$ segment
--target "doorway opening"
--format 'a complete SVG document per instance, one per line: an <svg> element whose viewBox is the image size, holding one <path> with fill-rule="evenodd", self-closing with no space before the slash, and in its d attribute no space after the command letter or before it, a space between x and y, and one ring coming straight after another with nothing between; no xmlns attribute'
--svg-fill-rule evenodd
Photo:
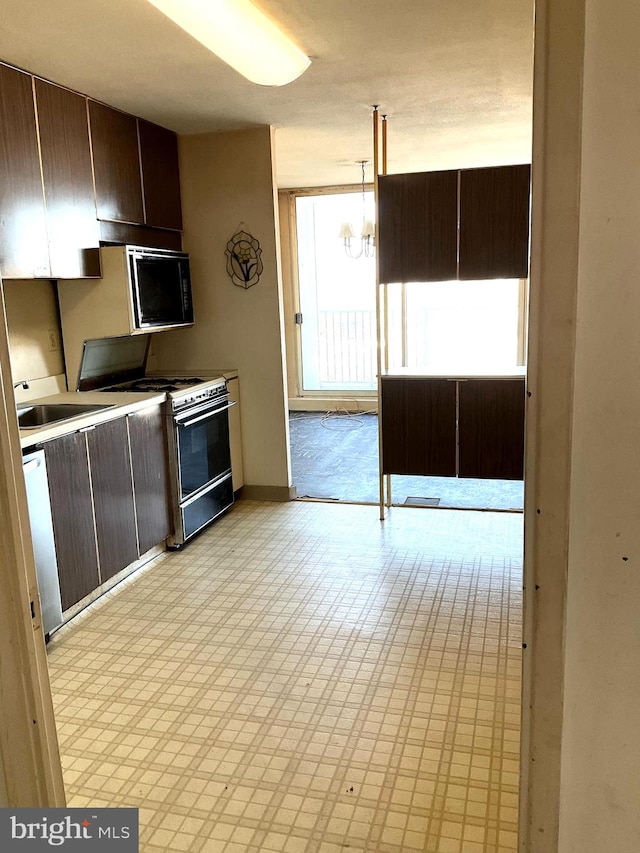
<svg viewBox="0 0 640 853"><path fill-rule="evenodd" d="M299 385L303 394L352 394L356 392L374 393L377 387L376 370L376 351L375 258L363 256L357 259L349 257L337 236L340 220L356 221L362 210L362 196L354 193L341 192L314 196L297 196L295 206L298 268L300 348ZM364 193L365 212L373 219L373 191Z"/></svg>
<svg viewBox="0 0 640 853"><path fill-rule="evenodd" d="M374 204L373 192L360 193L339 191L293 193L291 224L295 248L293 305L295 309L295 387L290 389L289 418L292 476L299 498L365 503L379 502L378 439L376 280L376 257L350 258L338 236L341 222L373 218ZM388 369L436 375L508 371L526 363L527 282L522 279L478 281L404 282L386 285ZM521 511L523 507L523 481L391 475L392 504Z"/></svg>

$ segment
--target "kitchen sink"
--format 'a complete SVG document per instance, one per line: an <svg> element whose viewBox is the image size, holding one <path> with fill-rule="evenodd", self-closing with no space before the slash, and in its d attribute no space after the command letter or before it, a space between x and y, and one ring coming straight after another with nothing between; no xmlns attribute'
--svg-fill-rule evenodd
<svg viewBox="0 0 640 853"><path fill-rule="evenodd" d="M84 415L112 408L114 405L62 403L56 404L44 404L29 406L20 406L17 410L19 428L24 429L31 429L78 417Z"/></svg>

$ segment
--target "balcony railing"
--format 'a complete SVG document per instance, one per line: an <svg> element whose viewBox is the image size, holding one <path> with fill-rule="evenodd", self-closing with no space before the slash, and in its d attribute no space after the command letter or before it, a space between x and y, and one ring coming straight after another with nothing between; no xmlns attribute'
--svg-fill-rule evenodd
<svg viewBox="0 0 640 853"><path fill-rule="evenodd" d="M376 318L375 311L352 310L354 311L318 311L319 374L320 388L373 390L376 386Z"/></svg>

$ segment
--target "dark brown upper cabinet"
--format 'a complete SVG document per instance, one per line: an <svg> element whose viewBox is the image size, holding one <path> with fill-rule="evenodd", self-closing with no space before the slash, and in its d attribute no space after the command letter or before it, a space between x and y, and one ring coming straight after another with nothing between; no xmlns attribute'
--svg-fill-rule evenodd
<svg viewBox="0 0 640 853"><path fill-rule="evenodd" d="M51 278L81 278L100 276L98 247L99 234L94 193L86 98L66 89L37 78L34 82L45 197Z"/></svg>
<svg viewBox="0 0 640 853"><path fill-rule="evenodd" d="M144 212L139 153L137 121L135 117L89 99L89 114L95 181L97 215L99 219L144 224Z"/></svg>
<svg viewBox="0 0 640 853"><path fill-rule="evenodd" d="M182 251L182 236L181 232L166 229L154 228L148 226L108 221L99 221L101 242L122 245L127 244L155 248L169 249L177 251Z"/></svg>
<svg viewBox="0 0 640 853"><path fill-rule="evenodd" d="M530 169L529 164L512 166L464 170L460 172L460 219L459 278L467 280L481 279L528 278Z"/></svg>
<svg viewBox="0 0 640 853"><path fill-rule="evenodd" d="M50 275L44 200L38 146L32 83L32 76L0 64L0 276L7 278L25 278L46 277Z"/></svg>
<svg viewBox="0 0 640 853"><path fill-rule="evenodd" d="M100 276L98 245L102 242L129 242L143 245L180 249L182 222L178 163L177 134L0 62L0 276L11 279L52 278L88 278Z"/></svg>
<svg viewBox="0 0 640 853"><path fill-rule="evenodd" d="M378 246L381 282L441 281L455 279L457 270L457 171L446 171L379 176L378 211Z"/></svg>
<svg viewBox="0 0 640 853"><path fill-rule="evenodd" d="M180 188L178 164L178 146L176 134L164 128L139 118L138 124L145 211L145 223L150 226L176 230L182 230L182 222Z"/></svg>

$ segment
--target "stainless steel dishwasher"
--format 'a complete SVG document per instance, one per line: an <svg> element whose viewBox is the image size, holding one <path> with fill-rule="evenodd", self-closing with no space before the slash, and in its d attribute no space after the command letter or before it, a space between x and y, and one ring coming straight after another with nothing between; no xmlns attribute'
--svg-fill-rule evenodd
<svg viewBox="0 0 640 853"><path fill-rule="evenodd" d="M23 465L38 586L41 605L43 631L47 640L51 632L62 623L62 612L53 529L44 451L38 449L23 456Z"/></svg>

